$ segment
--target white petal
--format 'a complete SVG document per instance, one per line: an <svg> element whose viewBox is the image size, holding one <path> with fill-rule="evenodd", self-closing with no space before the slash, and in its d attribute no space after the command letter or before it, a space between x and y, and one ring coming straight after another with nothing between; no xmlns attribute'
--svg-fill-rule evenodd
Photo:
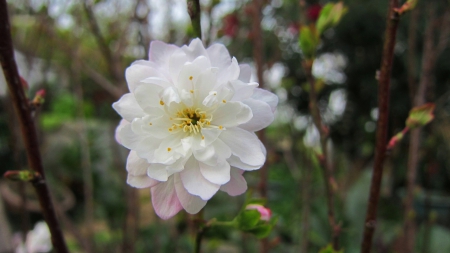
<svg viewBox="0 0 450 253"><path fill-rule="evenodd" d="M153 84L142 84L138 86L137 86L134 92L134 95L139 106L145 110L148 107L161 107L159 93L163 90L165 89L161 87L161 86Z"/></svg>
<svg viewBox="0 0 450 253"><path fill-rule="evenodd" d="M136 63L138 64L133 64L129 67L126 69L125 74L126 79L130 92L133 92L138 85L141 84L141 81L147 78L152 77L164 77L164 76L161 72L161 71L147 65L142 65L144 64Z"/></svg>
<svg viewBox="0 0 450 253"><path fill-rule="evenodd" d="M181 102L181 99L178 93L175 89L174 87L168 87L160 92L159 94L160 100L164 102L165 103L159 103L163 105L165 104L170 105L172 102L179 103Z"/></svg>
<svg viewBox="0 0 450 253"><path fill-rule="evenodd" d="M134 119L143 117L145 114L141 107L139 105L133 94L129 93L122 95L122 97L117 102L113 103L113 107L120 116L130 122Z"/></svg>
<svg viewBox="0 0 450 253"><path fill-rule="evenodd" d="M252 166L256 166L263 165L265 161L265 155L264 155L261 147L260 140L253 134L247 131L237 127L233 128L229 128L223 132L219 137L222 141L230 147L233 154L240 158L241 161L247 164Z"/></svg>
<svg viewBox="0 0 450 253"><path fill-rule="evenodd" d="M272 112L274 112L278 103L278 98L274 93L258 88L254 90L254 92L251 98L266 102L271 108Z"/></svg>
<svg viewBox="0 0 450 253"><path fill-rule="evenodd" d="M246 64L241 64L239 65L240 69L240 73L238 79L239 80L245 83L249 83L251 78L251 73L252 71L250 65Z"/></svg>
<svg viewBox="0 0 450 253"><path fill-rule="evenodd" d="M249 165L247 164L242 162L237 156L233 155L231 157L227 159L227 160L231 166L238 168L245 171L251 171L260 169L263 166L261 165L255 165L257 166Z"/></svg>
<svg viewBox="0 0 450 253"><path fill-rule="evenodd" d="M138 135L132 131L131 126L131 124L128 124L124 126L118 131L118 137L120 140L122 145L127 148L130 149L136 149L142 140L144 136Z"/></svg>
<svg viewBox="0 0 450 253"><path fill-rule="evenodd" d="M230 65L224 70L219 72L218 79L218 81L222 84L227 83L230 81L237 80L239 76L240 70L238 63L235 57L233 57Z"/></svg>
<svg viewBox="0 0 450 253"><path fill-rule="evenodd" d="M169 60L174 51L175 51L179 48L176 46L171 44L167 44L161 41L152 41L150 44L149 55L149 59L157 64L161 66L161 68L168 69L169 67Z"/></svg>
<svg viewBox="0 0 450 253"><path fill-rule="evenodd" d="M188 58L185 52L180 48L180 49L175 50L171 56L169 62L169 68L170 80L175 81L177 80L180 72L183 67L188 60Z"/></svg>
<svg viewBox="0 0 450 253"><path fill-rule="evenodd" d="M220 190L226 192L231 196L235 196L243 194L247 189L247 183L245 179L242 175L242 170L232 167L231 170L231 176L230 181L226 184L221 186Z"/></svg>
<svg viewBox="0 0 450 253"><path fill-rule="evenodd" d="M201 199L200 197L189 194L184 187L184 186L178 173L174 175L176 193L181 204L186 211L190 214L195 214L197 213L206 205L207 201Z"/></svg>
<svg viewBox="0 0 450 253"><path fill-rule="evenodd" d="M200 56L208 57L208 55L205 48L204 47L202 42L200 39L196 38L197 39L193 39L189 45L190 46L183 46L182 49L186 54L188 58L189 61L193 61L196 58Z"/></svg>
<svg viewBox="0 0 450 253"><path fill-rule="evenodd" d="M254 92L256 87L258 87L259 83L245 83L239 80L235 80L230 82L235 92L233 97L232 100L235 101L241 101L251 97L252 96Z"/></svg>
<svg viewBox="0 0 450 253"><path fill-rule="evenodd" d="M178 160L181 156L186 154L180 154L180 152L185 152L185 151L182 147L181 140L184 134L185 133L179 132L181 133L177 133L170 135L164 139L163 140L158 148L155 152L155 157L154 162L165 164L167 165L172 164Z"/></svg>
<svg viewBox="0 0 450 253"><path fill-rule="evenodd" d="M152 178L159 181L167 181L169 176L166 169L166 165L156 163L152 163L147 169L147 173L148 177Z"/></svg>
<svg viewBox="0 0 450 253"><path fill-rule="evenodd" d="M194 90L196 89L194 84L198 81L200 74L206 70L210 70L211 72L211 67L209 59L204 56L199 56L191 63L189 62L184 65L181 70L177 79L176 87L180 90Z"/></svg>
<svg viewBox="0 0 450 253"><path fill-rule="evenodd" d="M198 196L204 200L208 200L217 192L220 187L219 185L210 182L204 178L200 171L199 164L195 158L191 157L187 162L184 170L180 174L181 179L186 190L191 194Z"/></svg>
<svg viewBox="0 0 450 253"><path fill-rule="evenodd" d="M222 131L222 130L215 128L204 128L201 133L204 138L201 140L200 145L202 147L206 147L216 140Z"/></svg>
<svg viewBox="0 0 450 253"><path fill-rule="evenodd" d="M141 81L141 84L152 84L157 85L163 88L166 88L172 86L173 84L165 78L157 77L149 77Z"/></svg>
<svg viewBox="0 0 450 253"><path fill-rule="evenodd" d="M208 54L212 66L220 69L224 69L228 67L231 63L231 58L227 49L223 44L214 44L209 47L206 50Z"/></svg>
<svg viewBox="0 0 450 253"><path fill-rule="evenodd" d="M219 158L217 159L220 161L227 159L232 155L231 149L221 140L220 139L216 139L211 145L213 146L215 151Z"/></svg>
<svg viewBox="0 0 450 253"><path fill-rule="evenodd" d="M264 128L265 128L272 123L274 119L274 115L272 111L270 105L265 102L259 100L253 99L247 99L243 101L243 103L250 107L252 112L253 116L250 121L249 121L244 124L239 126L239 127L252 132L258 131Z"/></svg>
<svg viewBox="0 0 450 253"><path fill-rule="evenodd" d="M157 185L151 188L152 202L155 211L158 216L163 219L168 219L172 217L176 214L183 208L177 196L174 183L174 179L172 175L167 182L157 184Z"/></svg>
<svg viewBox="0 0 450 253"><path fill-rule="evenodd" d="M120 145L121 143L119 133L123 127L131 123L129 123L129 122L123 119L122 119L117 127L116 126L115 133L115 139Z"/></svg>
<svg viewBox="0 0 450 253"><path fill-rule="evenodd" d="M148 116L141 119L136 119L131 123L133 132L140 135L149 136L153 136L154 138L161 139L165 138L168 136L173 134L169 129L171 126L171 121L167 117L163 117L153 118L150 116Z"/></svg>
<svg viewBox="0 0 450 253"><path fill-rule="evenodd" d="M127 161L126 169L128 170L127 182L130 186L138 188L145 188L152 187L159 183L159 182L153 179L148 177L146 172L148 167L150 164L144 159L138 157L135 151L130 151Z"/></svg>
<svg viewBox="0 0 450 253"><path fill-rule="evenodd" d="M201 162L199 162L200 170L202 174L206 179L212 183L222 185L227 183L230 179L230 167L229 163L225 161L224 163L218 164L215 166L211 166Z"/></svg>
<svg viewBox="0 0 450 253"><path fill-rule="evenodd" d="M147 160L147 162L151 163L154 161L155 151L160 145L162 141L161 139L157 139L152 137L145 137L147 138L143 138L141 142L136 147L135 151L137 152L138 156L142 158Z"/></svg>
<svg viewBox="0 0 450 253"><path fill-rule="evenodd" d="M209 68L210 69L203 70L200 75L199 75L197 80L194 84L194 91L196 98L197 99L201 101L204 99L215 86L217 82L217 73L215 69Z"/></svg>
<svg viewBox="0 0 450 253"><path fill-rule="evenodd" d="M234 127L240 125L249 121L253 116L252 111L250 107L240 102L233 101L227 102L217 109L213 114L213 119L210 123L217 126L230 127Z"/></svg>

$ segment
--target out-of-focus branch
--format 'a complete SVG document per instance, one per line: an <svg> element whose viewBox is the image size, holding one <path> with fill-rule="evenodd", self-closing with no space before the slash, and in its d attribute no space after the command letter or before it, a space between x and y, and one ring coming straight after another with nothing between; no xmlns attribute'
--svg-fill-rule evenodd
<svg viewBox="0 0 450 253"><path fill-rule="evenodd" d="M117 86L116 86L108 80L108 79L98 72L90 67L84 64L81 65L82 69L84 72L86 74L101 87L106 91L114 98L118 100L123 94L122 90Z"/></svg>
<svg viewBox="0 0 450 253"><path fill-rule="evenodd" d="M381 183L383 172L383 168L386 152L389 109L389 98L390 78L393 61L393 55L399 19L398 14L393 10L399 7L399 0L390 0L387 16L387 21L384 42L380 73L378 81L378 100L379 118L377 123L376 144L375 158L372 177L366 216L363 239L361 249L361 253L369 253L371 250L373 236L376 226L376 220L380 191Z"/></svg>
<svg viewBox="0 0 450 253"><path fill-rule="evenodd" d="M87 0L83 0L83 5L91 31L94 36L96 40L100 50L107 63L110 73L114 78L116 80L122 80L123 78L120 72L116 67L116 60L113 54L110 49L108 44L105 39L102 35L95 16L91 7L87 2Z"/></svg>
<svg viewBox="0 0 450 253"><path fill-rule="evenodd" d="M200 1L198 0L187 0L187 7L190 18L191 19L194 36L198 38L202 38L201 23L201 16Z"/></svg>
<svg viewBox="0 0 450 253"><path fill-rule="evenodd" d="M6 0L0 0L0 38L0 59L3 70L15 109L18 116L28 160L29 167L40 175L40 179L34 181L33 185L37 193L44 217L51 232L53 245L56 251L61 253L68 252L61 229L60 228L45 179L45 175L42 163L35 124L31 114L31 110L30 105L24 91L20 78L14 56L7 5Z"/></svg>
<svg viewBox="0 0 450 253"><path fill-rule="evenodd" d="M416 8L411 11L409 23L408 38L408 52L407 57L408 79L409 93L411 101L413 101L416 87L417 69L417 59L416 50L417 42L416 44L417 34L417 29L418 21L420 14L420 8Z"/></svg>

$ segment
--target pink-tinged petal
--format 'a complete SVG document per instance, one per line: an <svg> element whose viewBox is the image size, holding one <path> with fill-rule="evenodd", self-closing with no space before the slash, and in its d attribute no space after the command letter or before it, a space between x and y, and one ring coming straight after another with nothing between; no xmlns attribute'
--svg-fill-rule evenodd
<svg viewBox="0 0 450 253"><path fill-rule="evenodd" d="M174 178L172 175L166 182L157 184L157 185L151 188L152 202L155 213L161 218L165 220L169 219L175 215L183 208L177 196L174 183Z"/></svg>
<svg viewBox="0 0 450 253"><path fill-rule="evenodd" d="M189 45L190 46L184 46L181 48L185 53L188 58L188 61L192 61L196 58L200 56L208 57L208 54L206 50L203 45L203 43L200 39L196 38L197 39L193 39Z"/></svg>
<svg viewBox="0 0 450 253"><path fill-rule="evenodd" d="M256 89L255 89L253 94L252 97L254 99L266 102L271 108L272 112L275 112L278 101L279 101L277 96L274 93L258 88Z"/></svg>
<svg viewBox="0 0 450 253"><path fill-rule="evenodd" d="M220 44L214 44L209 47L206 50L210 59L212 67L216 67L220 69L224 69L228 67L231 63L231 58L227 49L224 45Z"/></svg>
<svg viewBox="0 0 450 253"><path fill-rule="evenodd" d="M146 188L154 186L159 183L159 182L147 176L147 169L150 165L146 160L141 158L137 155L135 151L130 151L127 160L126 168L128 172L127 183L133 187L140 188Z"/></svg>
<svg viewBox="0 0 450 253"><path fill-rule="evenodd" d="M237 127L234 128L229 128L222 133L219 137L225 144L229 146L233 154L240 158L242 162L252 166L260 166L264 164L266 158L262 150L261 145L261 141L252 133Z"/></svg>
<svg viewBox="0 0 450 253"><path fill-rule="evenodd" d="M120 144L121 144L120 137L119 138L119 133L123 127L124 127L129 124L130 124L129 122L123 119L122 119L119 124L115 130L115 140Z"/></svg>
<svg viewBox="0 0 450 253"><path fill-rule="evenodd" d="M123 118L130 122L134 120L132 119L139 118L145 116L145 114L141 107L139 105L134 95L130 93L127 93L122 96L117 102L113 103L113 107L116 112Z"/></svg>
<svg viewBox="0 0 450 253"><path fill-rule="evenodd" d="M190 214L195 214L197 213L206 205L207 201L203 200L199 197L188 193L184 187L184 186L178 173L174 175L176 193L181 204L186 211Z"/></svg>
<svg viewBox="0 0 450 253"><path fill-rule="evenodd" d="M167 44L161 41L153 41L150 43L149 56L149 60L156 63L157 64L162 68L167 69L169 68L169 62L170 58L172 55L178 48L177 46L171 44Z"/></svg>
<svg viewBox="0 0 450 253"><path fill-rule="evenodd" d="M187 162L183 171L179 173L185 189L192 195L198 196L204 200L208 200L217 192L220 187L219 185L210 182L204 178L200 171L199 163L195 158L191 157Z"/></svg>
<svg viewBox="0 0 450 253"><path fill-rule="evenodd" d="M253 115L250 107L240 102L234 101L230 101L232 102L227 102L217 109L214 113L214 117L210 124L218 126L222 126L226 128L238 126L247 122L252 119Z"/></svg>
<svg viewBox="0 0 450 253"><path fill-rule="evenodd" d="M230 173L230 181L226 184L221 186L220 190L221 190L227 193L231 196L237 196L243 194L247 189L247 183L245 179L242 175L243 171L236 168L232 167Z"/></svg>
<svg viewBox="0 0 450 253"><path fill-rule="evenodd" d="M230 82L235 92L234 95L231 100L236 101L241 101L251 97L252 96L254 92L256 87L258 87L259 83L245 83L239 80L235 80Z"/></svg>
<svg viewBox="0 0 450 253"><path fill-rule="evenodd" d="M144 65L140 63L136 63L138 64L132 64L131 66L126 69L125 74L126 79L130 92L134 92L134 91L141 83L141 81L150 77L156 77L165 78L164 74L159 70L154 68L147 65Z"/></svg>
<svg viewBox="0 0 450 253"><path fill-rule="evenodd" d="M215 166L211 166L201 162L199 162L200 170L205 179L206 179L212 183L222 185L227 183L230 179L230 166L228 162L224 161L224 162Z"/></svg>
<svg viewBox="0 0 450 253"><path fill-rule="evenodd" d="M142 84L138 86L137 86L134 92L135 100L144 111L147 107L161 107L159 93L165 89L161 87L161 86L153 84Z"/></svg>
<svg viewBox="0 0 450 253"><path fill-rule="evenodd" d="M244 124L240 125L239 127L252 132L258 131L267 127L272 123L274 119L274 115L272 111L270 105L265 102L258 100L249 98L242 102L251 108L253 116L249 121Z"/></svg>
<svg viewBox="0 0 450 253"><path fill-rule="evenodd" d="M239 80L245 83L249 83L251 79L251 75L252 69L251 71L251 66L247 64L241 64L239 65L240 69L240 73L238 79Z"/></svg>

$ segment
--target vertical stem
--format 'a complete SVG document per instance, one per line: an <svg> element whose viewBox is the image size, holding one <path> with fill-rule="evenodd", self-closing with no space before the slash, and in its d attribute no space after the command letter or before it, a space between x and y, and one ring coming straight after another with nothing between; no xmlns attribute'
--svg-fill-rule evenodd
<svg viewBox="0 0 450 253"><path fill-rule="evenodd" d="M9 19L6 0L0 0L0 39L0 59L3 70L15 109L18 116L23 139L27 155L29 167L40 175L41 178L32 183L35 189L42 209L43 215L51 233L52 242L54 247L57 252L62 253L68 252L61 229L58 222L47 185L45 179L45 175L41 159L37 134L34 121L32 117L30 105L23 88L19 75L16 63L14 59L14 53L11 36Z"/></svg>
<svg viewBox="0 0 450 253"><path fill-rule="evenodd" d="M331 236L333 248L335 250L339 250L339 242L340 226L336 223L334 209L334 192L331 184L335 181L333 176L329 162L328 156L327 141L328 134L323 125L321 117L319 108L317 104L317 97L314 78L312 75L312 62L304 61L304 67L308 81L310 85L309 100L309 107L313 120L314 124L319 132L320 137L320 141L322 152L322 156L320 160L324 182L326 190L326 196L328 212L328 219L331 230Z"/></svg>
<svg viewBox="0 0 450 253"><path fill-rule="evenodd" d="M370 252L372 244L373 235L375 230L378 204L384 163L386 151L388 125L389 107L389 97L390 77L393 60L393 54L395 42L399 19L397 13L393 10L399 6L398 0L390 0L387 17L387 21L380 74L379 76L378 99L379 118L377 124L376 147L374 164L368 203L364 231L363 239L361 247L361 252L366 253Z"/></svg>
<svg viewBox="0 0 450 253"><path fill-rule="evenodd" d="M192 24L193 31L194 33L194 37L201 38L202 38L201 25L201 13L200 4L199 0L187 0L187 5L188 11Z"/></svg>
<svg viewBox="0 0 450 253"><path fill-rule="evenodd" d="M203 218L204 209L202 209L195 217L194 223L195 223L197 231L196 234L195 243L195 247L194 252L196 253L200 253L201 251L201 246L202 240L204 233L204 216Z"/></svg>
<svg viewBox="0 0 450 253"><path fill-rule="evenodd" d="M257 69L257 78L259 83L259 87L262 88L264 87L264 80L263 76L264 70L264 63L263 54L264 56L263 38L261 26L261 15L263 4L261 0L253 0L252 24L253 40L252 38L253 48L253 59ZM259 190L261 198L267 198L267 189L268 175L267 164L264 164L260 170L260 175ZM261 241L260 253L265 253L269 251L269 246L268 239L264 237ZM265 133L264 129L257 134L264 145L266 142Z"/></svg>
<svg viewBox="0 0 450 253"><path fill-rule="evenodd" d="M420 11L420 8L416 8L411 12L410 16L408 34L408 48L407 59L408 63L407 67L408 75L408 80L409 92L411 101L413 101L416 87L417 60L416 59L416 48L417 28Z"/></svg>

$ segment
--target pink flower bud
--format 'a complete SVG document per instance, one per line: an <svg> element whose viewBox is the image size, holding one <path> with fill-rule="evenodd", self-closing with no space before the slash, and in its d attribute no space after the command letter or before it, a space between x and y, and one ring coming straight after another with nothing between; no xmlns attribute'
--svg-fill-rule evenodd
<svg viewBox="0 0 450 253"><path fill-rule="evenodd" d="M265 221L269 221L271 217L272 213L270 209L258 204L249 204L251 205L247 205L246 208L248 210L256 210L260 213L261 217L260 219Z"/></svg>

